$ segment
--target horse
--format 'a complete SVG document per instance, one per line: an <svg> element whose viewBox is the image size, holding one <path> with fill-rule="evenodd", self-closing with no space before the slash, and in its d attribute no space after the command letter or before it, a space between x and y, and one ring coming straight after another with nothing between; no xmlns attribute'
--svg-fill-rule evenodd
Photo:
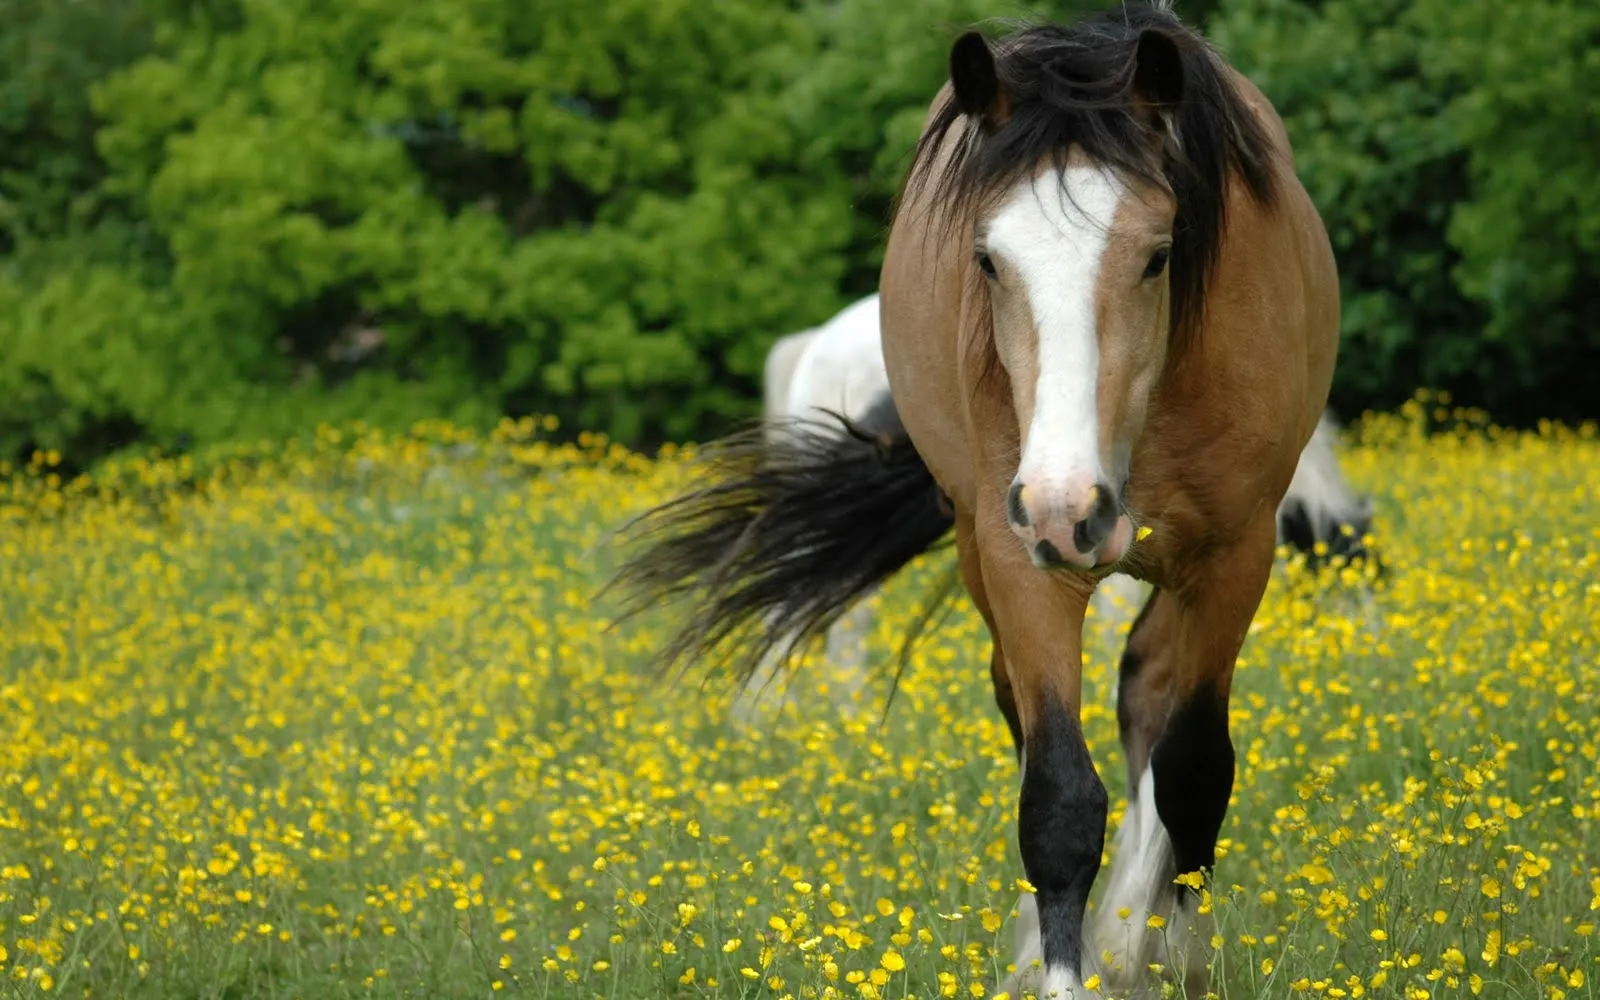
<svg viewBox="0 0 1600 1000"><path fill-rule="evenodd" d="M1272 103L1164 3L1129 1L1066 23L1028 23L993 41L972 30L955 39L892 210L879 282L882 346L892 402L863 421L834 417L843 434L739 432L706 451L705 482L629 521L623 531L644 547L624 557L608 585L627 591L617 622L675 598L698 597L656 658L662 670L719 662L746 679L771 649L822 635L847 607L953 532L959 577L989 631L991 686L1018 760L1017 840L1028 891L1017 902L1015 963L1001 990L1081 1000L1092 976L1111 992L1158 996L1164 976L1195 996L1208 988L1209 888L1235 774L1228 710L1235 663L1274 567L1278 509L1325 407L1339 348L1340 300L1337 267L1323 220L1295 173L1291 142ZM1096 584L1118 572L1151 585L1120 656L1117 712L1130 798L1099 905L1090 920L1090 892L1099 878L1110 802L1080 729L1083 623Z"/></svg>
<svg viewBox="0 0 1600 1000"><path fill-rule="evenodd" d="M797 418L825 418L833 413L860 422L873 408L891 404L888 375L881 348L880 297L876 293L857 300L818 326L779 336L770 346L763 366L763 423L770 437L780 433L785 422ZM1300 553L1310 568L1331 562L1359 563L1376 556L1365 543L1373 518L1372 497L1357 493L1342 473L1336 449L1340 427L1332 409L1326 409L1302 454L1277 514L1278 542ZM850 697L860 686L863 635L872 627L871 605L858 602L826 635L827 659L849 679L837 706L847 712ZM1120 572L1104 579L1093 595L1094 617L1107 631L1127 624L1120 609L1136 606L1141 595L1136 581ZM776 678L780 664L770 655L740 692L732 708L735 721L742 725L751 723L758 701Z"/></svg>
<svg viewBox="0 0 1600 1000"><path fill-rule="evenodd" d="M797 417L823 417L836 413L858 422L889 395L888 375L881 348L880 296L875 293L855 301L818 326L779 336L770 346L763 366L763 421L770 434L785 421ZM1287 492L1278 509L1278 542L1300 552L1312 568L1334 561L1356 563L1375 557L1365 542L1373 520L1373 498L1357 492L1343 473L1337 451L1341 426L1332 409L1324 409L1310 441L1303 450Z"/></svg>

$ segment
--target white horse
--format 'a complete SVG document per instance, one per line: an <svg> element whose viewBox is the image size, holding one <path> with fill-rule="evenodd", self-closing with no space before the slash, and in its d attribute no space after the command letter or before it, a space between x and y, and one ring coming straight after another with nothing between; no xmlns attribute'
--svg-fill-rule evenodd
<svg viewBox="0 0 1600 1000"><path fill-rule="evenodd" d="M822 325L780 337L769 350L764 367L764 420L774 434L785 420L828 419L828 411L858 422L889 396L889 383L881 346L879 298L875 293L850 305ZM1278 540L1304 553L1312 563L1331 556L1358 557L1367 555L1362 540L1371 525L1371 497L1358 496L1344 477L1334 449L1339 429L1331 413L1326 411L1302 454L1288 491L1278 508ZM826 659L836 669L840 690L833 692L845 712L865 679L861 668L866 636L873 623L871 595L856 603L826 634ZM1088 619L1095 638L1104 644L1142 608L1148 586L1123 574L1111 574L1096 588ZM777 671L780 656L771 654L744 686L732 707L736 722L751 722ZM1326 548L1327 556L1315 552L1318 542Z"/></svg>

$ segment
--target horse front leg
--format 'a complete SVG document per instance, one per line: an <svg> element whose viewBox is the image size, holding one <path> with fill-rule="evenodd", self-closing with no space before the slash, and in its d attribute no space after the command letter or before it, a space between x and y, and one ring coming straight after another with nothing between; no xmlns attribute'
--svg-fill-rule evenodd
<svg viewBox="0 0 1600 1000"><path fill-rule="evenodd" d="M997 697L1018 741L1021 773L1017 835L1025 874L1036 892L1019 900L1017 969L1001 988L1017 998L1027 989L1044 998L1084 1000L1087 975L1081 943L1088 897L1099 869L1105 834L1107 794L1093 764L1080 726L1082 625L1092 587L1086 578L1037 570L998 510L980 512L975 533L977 561L996 650L993 665Z"/></svg>
<svg viewBox="0 0 1600 1000"><path fill-rule="evenodd" d="M958 514L955 533L960 569L966 589L980 613L990 634L992 646L990 672L993 695L1005 721L1012 739L1014 752L1020 757L1023 748L1022 735L1015 698L1005 664L1004 654L984 583L982 566L973 517Z"/></svg>
<svg viewBox="0 0 1600 1000"><path fill-rule="evenodd" d="M1147 971L1157 964L1181 981L1191 997L1204 994L1212 916L1201 900L1215 862L1215 848L1233 788L1235 762L1227 715L1234 664L1271 572L1272 536L1265 529L1210 562L1185 587L1155 591L1133 625L1121 663L1117 709L1128 770L1129 804L1118 833L1107 889L1098 910L1090 940L1112 990L1159 995ZM1199 885L1176 883L1177 876L1200 873Z"/></svg>

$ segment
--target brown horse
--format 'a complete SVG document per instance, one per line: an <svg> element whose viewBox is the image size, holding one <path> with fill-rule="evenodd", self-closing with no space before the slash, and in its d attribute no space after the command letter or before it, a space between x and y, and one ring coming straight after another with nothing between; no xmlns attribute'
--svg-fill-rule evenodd
<svg viewBox="0 0 1600 1000"><path fill-rule="evenodd" d="M992 685L1020 755L1019 848L1032 893L1021 899L1016 971L1004 989L1080 999L1091 974L1114 990L1146 990L1154 962L1199 989L1205 985L1204 891L1235 776L1227 710L1234 664L1273 567L1277 510L1325 404L1339 343L1337 268L1320 217L1296 177L1287 135L1267 99L1164 7L1130 3L1067 26L1027 26L994 45L972 32L952 46L949 81L934 100L893 220L880 282L882 336L893 401L845 433L746 434L712 451L713 483L642 518L660 533L618 576L636 590L632 610L697 589L705 598L664 655L669 664L732 646L745 677L770 647L820 635L854 600L954 529L961 576L990 631ZM1109 801L1080 731L1082 621L1097 580L1115 571L1141 578L1155 589L1129 631L1117 703L1131 795L1109 881L1091 928L1085 923L1101 861Z"/></svg>

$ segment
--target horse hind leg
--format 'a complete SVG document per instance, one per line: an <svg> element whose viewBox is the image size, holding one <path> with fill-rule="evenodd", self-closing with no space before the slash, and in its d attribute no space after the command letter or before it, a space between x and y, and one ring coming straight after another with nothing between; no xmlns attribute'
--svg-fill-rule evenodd
<svg viewBox="0 0 1600 1000"><path fill-rule="evenodd" d="M829 671L828 686L832 701L839 714L848 718L856 715L861 694L867 683L867 644L876 621L873 604L877 592L863 594L859 601L829 629L826 639L827 658Z"/></svg>
<svg viewBox="0 0 1600 1000"><path fill-rule="evenodd" d="M866 644L875 620L872 604L873 592L864 595L828 629L825 638L826 668L829 672L828 691L836 711L847 718L855 716L859 694L866 686ZM750 730L763 710L795 704L794 676L782 669L786 645L780 643L769 650L734 698L730 710L733 722L740 729Z"/></svg>
<svg viewBox="0 0 1600 1000"><path fill-rule="evenodd" d="M771 709L775 700L771 693L776 684L780 698L787 691L789 678L782 676L783 672L780 668L784 659L784 644L780 643L769 649L753 671L740 687L729 709L731 718L736 728L747 731L754 728L757 720L764 710Z"/></svg>

